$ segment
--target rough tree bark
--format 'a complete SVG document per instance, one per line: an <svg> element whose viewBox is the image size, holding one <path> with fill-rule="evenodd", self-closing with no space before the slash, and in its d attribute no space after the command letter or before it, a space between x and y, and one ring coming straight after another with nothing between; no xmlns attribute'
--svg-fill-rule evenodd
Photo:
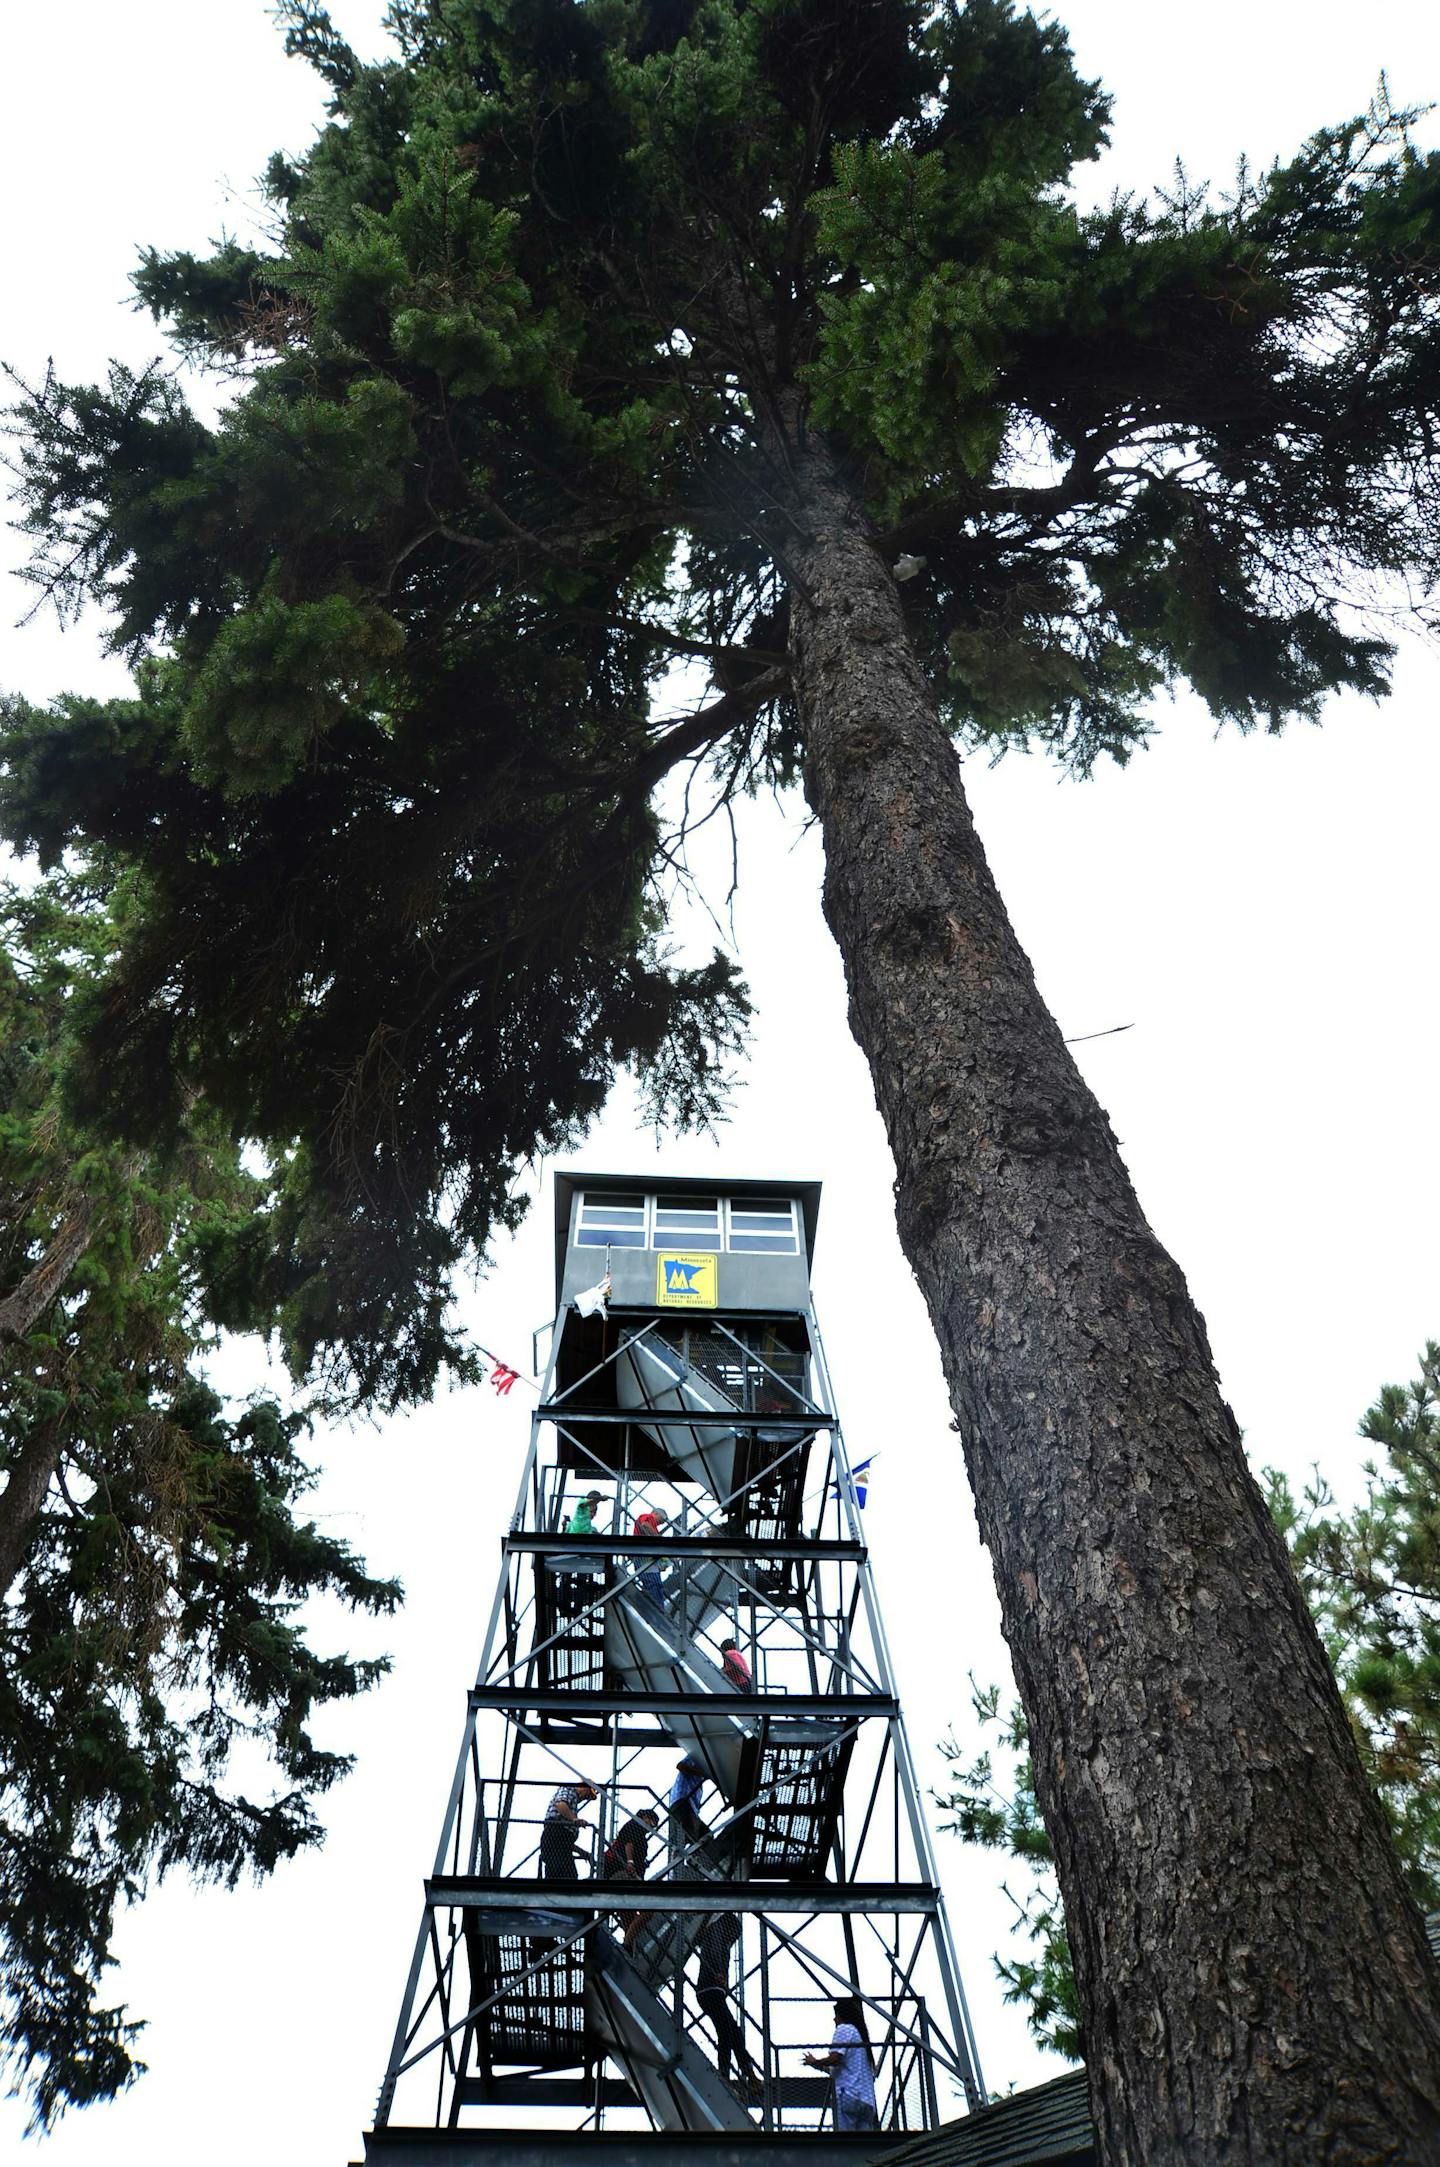
<svg viewBox="0 0 1440 2167"><path fill-rule="evenodd" d="M852 1028L866 1055L896 1161L899 1231L937 1332L1033 1744L1038 1795L1054 1843L1085 2021L1093 2112L1109 2167L1168 2162L1347 2167L1440 2161L1440 1983L1355 1756L1338 1693L1217 1383L1204 1327L1179 1271L1147 1226L1108 1125L1043 1005L975 837L954 753L907 639L898 592L823 444L797 442L792 644L810 799L825 838L825 911L846 965Z"/></svg>

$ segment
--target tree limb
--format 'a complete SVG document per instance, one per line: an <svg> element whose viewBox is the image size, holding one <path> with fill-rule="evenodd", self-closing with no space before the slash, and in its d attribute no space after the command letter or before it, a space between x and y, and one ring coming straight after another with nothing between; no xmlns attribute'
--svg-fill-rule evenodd
<svg viewBox="0 0 1440 2167"><path fill-rule="evenodd" d="M40 1425L30 1436L11 1467L6 1488L0 1495L0 1603L4 1598L27 1557L31 1534L59 1461L63 1435L62 1425L53 1419Z"/></svg>
<svg viewBox="0 0 1440 2167"><path fill-rule="evenodd" d="M22 1340L60 1291L88 1247L94 1221L94 1204L90 1198L82 1198L63 1220L44 1255L0 1304L0 1347Z"/></svg>

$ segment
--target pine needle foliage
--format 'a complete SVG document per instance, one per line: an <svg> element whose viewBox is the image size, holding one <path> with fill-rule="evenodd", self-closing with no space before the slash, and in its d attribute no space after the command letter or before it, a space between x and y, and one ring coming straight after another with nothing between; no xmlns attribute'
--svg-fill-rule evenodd
<svg viewBox="0 0 1440 2167"><path fill-rule="evenodd" d="M970 1678L972 1713L982 1735L994 1730L995 1744L967 1759L953 1736L941 1742L941 1753L950 1765L949 1787L937 1797L942 1809L953 1817L941 1825L964 1842L998 1852L1016 1862L1026 1876L1018 1891L1006 1880L1000 1886L1016 1913L1012 1932L1021 1942L1021 1954L992 1958L1006 2001L1023 2008L1028 2028L1038 2043L1071 2061L1083 2059L1082 2015L1055 1873L1053 1850L1038 1809L1025 1715L1017 1702L1002 1712L999 1685L981 1686Z"/></svg>
<svg viewBox="0 0 1440 2167"><path fill-rule="evenodd" d="M1364 1765L1384 1809L1412 1894L1426 1912L1440 1911L1440 1346L1428 1341L1413 1382L1386 1386L1362 1420L1359 1435L1380 1450L1362 1462L1363 1494L1355 1507L1343 1511L1319 1469L1298 1496L1283 1474L1266 1471L1268 1498L1346 1699Z"/></svg>
<svg viewBox="0 0 1440 2167"><path fill-rule="evenodd" d="M320 1593L367 1613L390 1612L400 1591L296 1511L312 1479L300 1452L306 1420L268 1398L228 1408L201 1375L210 1338L206 1255L217 1229L246 1224L261 1187L199 1108L191 1108L165 1153L111 1143L76 1121L65 1104L64 1083L77 992L115 943L115 920L90 887L65 879L0 898L9 954L0 972L0 1276L0 1360L0 1948L0 2060L45 2127L65 2108L110 2097L137 2074L138 2020L103 2001L116 1915L170 1870L230 1886L247 1873L259 1878L322 1837L314 1805L350 1763L316 1740L314 1717L372 1684L385 1662L317 1651L296 1613ZM77 1228L39 1308L15 1306Z"/></svg>
<svg viewBox="0 0 1440 2167"><path fill-rule="evenodd" d="M910 638L954 731L969 744L1041 743L1081 770L1143 742L1156 692L1187 679L1221 720L1276 729L1339 687L1383 691L1390 646L1354 612L1387 573L1434 574L1440 170L1385 101L1219 201L1189 186L1082 214L1067 181L1106 141L1107 99L1074 70L1063 30L994 0L395 0L388 56L363 62L313 0L282 0L287 45L325 80L331 119L307 153L268 165L269 241L142 257L135 290L182 356L233 387L217 422L198 417L169 366L29 389L14 420L37 592L65 612L99 601L137 671L133 700L9 703L0 737L2 831L43 858L104 849L130 868L132 908L91 1017L90 1100L121 1128L155 1127L187 1091L288 1158L270 1229L291 1350L372 1401L413 1397L459 1352L444 1319L453 1269L515 1218L514 1168L576 1140L626 1066L678 1123L716 1118L749 1008L729 961L677 969L663 945L671 856L651 798L677 764L709 760L719 795L797 776L804 739L785 673L791 507L781 410L833 442L882 549L921 567L904 589ZM710 682L695 712L656 693L677 658Z"/></svg>

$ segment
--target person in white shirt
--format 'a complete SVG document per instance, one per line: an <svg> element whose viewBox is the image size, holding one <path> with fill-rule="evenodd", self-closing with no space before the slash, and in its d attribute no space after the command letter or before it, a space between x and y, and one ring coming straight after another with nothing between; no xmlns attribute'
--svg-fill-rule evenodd
<svg viewBox="0 0 1440 2167"><path fill-rule="evenodd" d="M874 2073L860 2000L854 1997L842 1997L833 2002L836 2027L830 2049L822 2054L805 2053L803 2059L810 2067L834 2073L835 2125L839 2131L875 2131L878 2127Z"/></svg>

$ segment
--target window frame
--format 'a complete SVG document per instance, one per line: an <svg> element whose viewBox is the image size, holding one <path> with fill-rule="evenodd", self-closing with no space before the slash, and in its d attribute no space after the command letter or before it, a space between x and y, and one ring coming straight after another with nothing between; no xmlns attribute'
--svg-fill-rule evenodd
<svg viewBox="0 0 1440 2167"><path fill-rule="evenodd" d="M775 1196L756 1199L726 1197L725 1202L725 1237L726 1253L744 1256L803 1256L803 1239L797 1198ZM783 1203L789 1212L791 1247L767 1249L735 1248L733 1242L733 1214L737 1207L740 1212L760 1212L764 1207ZM741 1233L764 1234L773 1230L741 1228ZM779 1229L774 1229L775 1238L779 1239Z"/></svg>
<svg viewBox="0 0 1440 2167"><path fill-rule="evenodd" d="M646 1191L602 1191L577 1191L573 1232L573 1246L594 1249L606 1247L643 1251L649 1248L653 1216L654 1197ZM587 1208L630 1210L635 1208L633 1202L618 1203L617 1198L631 1199L639 1196L641 1219L638 1241L627 1238L617 1242L614 1237L617 1231L627 1237L637 1231L634 1227L612 1228L596 1227L587 1229L585 1219ZM589 1231L591 1238L583 1238Z"/></svg>
<svg viewBox="0 0 1440 2167"><path fill-rule="evenodd" d="M661 1230L659 1220L663 1212L695 1211L706 1204L705 1192L691 1192L687 1201L673 1194L650 1196L651 1248L683 1251L688 1248L704 1254L725 1254L727 1241L726 1200L719 1192L712 1193L707 1202L713 1213L713 1224L702 1228L677 1228ZM709 1240L713 1234L713 1248Z"/></svg>
<svg viewBox="0 0 1440 2167"><path fill-rule="evenodd" d="M657 1220L660 1211L686 1208L664 1192L628 1190L620 1192L576 1190L570 1246L594 1249L608 1246L634 1252L678 1251L697 1248L694 1235L715 1233L718 1246L699 1253L748 1257L805 1257L803 1219L798 1198L773 1195L751 1200L716 1193L717 1227L709 1229L658 1229ZM770 1216L780 1216L774 1207L783 1205L789 1213L789 1248L735 1248L733 1214L767 1210ZM617 1196L641 1201L642 1226L613 1229L585 1225L587 1209L635 1209L634 1201L616 1205ZM742 1226L739 1231L781 1239L781 1229L747 1229ZM629 1238L639 1231L641 1240L613 1238L617 1232ZM697 1201L705 1192L688 1192Z"/></svg>

